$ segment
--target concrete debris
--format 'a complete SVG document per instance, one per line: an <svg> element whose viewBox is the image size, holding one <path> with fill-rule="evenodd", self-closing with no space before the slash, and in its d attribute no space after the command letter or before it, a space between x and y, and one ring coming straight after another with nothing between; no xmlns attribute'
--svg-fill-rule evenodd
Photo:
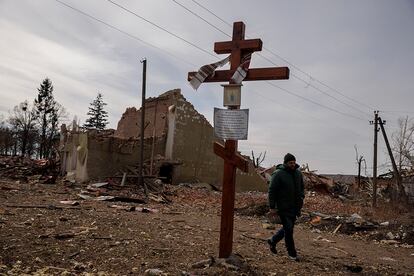
<svg viewBox="0 0 414 276"><path fill-rule="evenodd" d="M308 172L304 171L306 172L302 172L304 178L305 188L307 190L311 190L321 192L330 193L333 191L335 184L334 180L326 177L320 176L315 173L311 172Z"/></svg>
<svg viewBox="0 0 414 276"><path fill-rule="evenodd" d="M395 240L381 240L380 243L384 244L395 245L400 243L399 241Z"/></svg>
<svg viewBox="0 0 414 276"><path fill-rule="evenodd" d="M63 200L59 202L59 203L67 205L76 206L80 204L78 201L68 200Z"/></svg>
<svg viewBox="0 0 414 276"><path fill-rule="evenodd" d="M263 229L274 230L276 229L275 225L270 223L263 223L262 226Z"/></svg>
<svg viewBox="0 0 414 276"><path fill-rule="evenodd" d="M76 177L75 172L67 172L66 175L63 180L65 181L63 182L68 182L73 184L76 183Z"/></svg>
<svg viewBox="0 0 414 276"><path fill-rule="evenodd" d="M385 222L380 223L380 226L388 227L390 225L389 221L385 221Z"/></svg>
<svg viewBox="0 0 414 276"><path fill-rule="evenodd" d="M360 223L364 221L362 217L358 214L355 213L353 214L349 217L348 221L354 223Z"/></svg>
<svg viewBox="0 0 414 276"><path fill-rule="evenodd" d="M312 240L315 241L320 241L330 243L334 243L336 242L325 238L324 238L320 235L318 236L314 239Z"/></svg>
<svg viewBox="0 0 414 276"><path fill-rule="evenodd" d="M159 269L147 269L146 271L145 269L144 275L147 276L161 276L168 275L161 270Z"/></svg>
<svg viewBox="0 0 414 276"><path fill-rule="evenodd" d="M134 206L126 206L116 205L112 205L108 207L114 208L119 210L123 210L131 212L131 211L135 211L136 209L136 207Z"/></svg>
<svg viewBox="0 0 414 276"><path fill-rule="evenodd" d="M380 260L387 261L395 262L396 260L390 257L381 257Z"/></svg>
<svg viewBox="0 0 414 276"><path fill-rule="evenodd" d="M214 257L210 257L209 259L203 260L195 263L191 265L191 268L195 269L206 268L207 268L211 266L215 263L215 261Z"/></svg>
<svg viewBox="0 0 414 276"><path fill-rule="evenodd" d="M55 183L59 173L59 161L43 159L37 160L31 159L26 157L10 156L0 156L0 178L7 178L20 181L22 183L31 183L38 182L46 184L53 184Z"/></svg>
<svg viewBox="0 0 414 276"><path fill-rule="evenodd" d="M386 234L386 238L389 240L394 240L395 238L395 236L391 233L393 232L389 232Z"/></svg>
<svg viewBox="0 0 414 276"><path fill-rule="evenodd" d="M107 186L109 183L107 182L101 182L103 183L98 183L90 184L86 187L93 188L99 188Z"/></svg>
<svg viewBox="0 0 414 276"><path fill-rule="evenodd" d="M321 213L317 212L313 212L309 214L309 223L314 227L326 230L332 229L333 233L339 232L348 234L353 233L360 231L368 231L376 229L379 225L373 222L371 222L363 218L358 214L355 213L348 217L345 217L336 215L328 215Z"/></svg>

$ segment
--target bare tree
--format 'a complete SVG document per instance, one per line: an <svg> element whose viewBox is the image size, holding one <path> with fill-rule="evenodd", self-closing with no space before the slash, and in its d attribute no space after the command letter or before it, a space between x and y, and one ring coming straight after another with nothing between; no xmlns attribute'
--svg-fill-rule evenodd
<svg viewBox="0 0 414 276"><path fill-rule="evenodd" d="M1 116L0 119L0 154L5 155L7 155L12 154L13 138L13 134L9 125L4 121L3 116Z"/></svg>
<svg viewBox="0 0 414 276"><path fill-rule="evenodd" d="M360 188L361 184L361 166L362 162L366 161L365 160L363 156L358 154L358 150L357 145L354 145L354 147L356 154L356 159L358 166L358 188Z"/></svg>
<svg viewBox="0 0 414 276"><path fill-rule="evenodd" d="M253 150L252 149L251 155L252 153L252 158L254 167L257 168L261 165L264 160L266 155L266 151L265 150L264 154L261 152L258 157L255 157ZM263 154L263 156L261 155Z"/></svg>
<svg viewBox="0 0 414 276"><path fill-rule="evenodd" d="M19 149L21 155L24 156L28 154L28 144L32 145L34 144L37 132L36 125L36 119L35 112L32 106L30 106L27 100L14 107L12 112L10 112L9 121L11 128L15 135L14 152L15 155Z"/></svg>
<svg viewBox="0 0 414 276"><path fill-rule="evenodd" d="M414 119L409 119L407 115L407 117L398 119L398 130L392 134L392 148L394 155L396 159L397 166L400 173L404 170L414 170Z"/></svg>

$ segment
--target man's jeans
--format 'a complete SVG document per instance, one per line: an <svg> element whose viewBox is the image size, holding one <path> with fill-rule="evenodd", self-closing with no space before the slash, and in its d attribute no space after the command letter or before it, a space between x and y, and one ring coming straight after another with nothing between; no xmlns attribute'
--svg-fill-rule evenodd
<svg viewBox="0 0 414 276"><path fill-rule="evenodd" d="M293 233L294 225L296 218L294 217L280 215L283 227L273 236L272 235L271 241L273 244L277 244L278 242L284 238L285 238L285 244L289 255L293 257L296 257L297 255L294 242Z"/></svg>

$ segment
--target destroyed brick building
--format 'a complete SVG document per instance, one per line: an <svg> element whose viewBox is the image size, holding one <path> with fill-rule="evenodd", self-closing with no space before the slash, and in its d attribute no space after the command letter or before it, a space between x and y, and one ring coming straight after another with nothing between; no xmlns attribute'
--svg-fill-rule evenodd
<svg viewBox="0 0 414 276"><path fill-rule="evenodd" d="M166 91L158 97L146 99L145 108L144 155L146 167L146 174L154 174L171 180L173 184L184 183L204 182L220 187L223 173L223 160L214 154L212 147L213 142L218 140L214 137L213 128L203 115L196 111L193 105L186 100L179 89ZM61 141L61 147L62 165L64 172L71 174L79 181L86 181L92 179L103 179L124 172L128 173L128 169L139 164L140 140L140 117L141 109L131 107L126 109L119 122L116 130L103 132L75 130L65 131ZM267 183L255 172L252 162L248 173L238 172L236 187L238 191L254 190L267 191Z"/></svg>

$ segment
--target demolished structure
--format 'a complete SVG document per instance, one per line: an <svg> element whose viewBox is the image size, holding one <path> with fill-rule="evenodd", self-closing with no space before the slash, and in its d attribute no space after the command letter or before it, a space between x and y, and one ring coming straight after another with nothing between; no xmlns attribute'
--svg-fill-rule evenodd
<svg viewBox="0 0 414 276"><path fill-rule="evenodd" d="M213 127L203 115L196 111L193 105L184 98L179 88L164 93L157 97L147 99L145 103L144 147L145 171L144 175L151 175L159 177L173 184L202 182L217 186L221 186L223 171L223 160L213 153L213 141L220 141L214 137ZM132 107L126 109L119 122L116 131L104 131L104 132L62 129L61 149L62 167L64 173L73 174L77 181L83 182L92 179L102 179L133 171L131 167L139 165L140 141L140 122L141 110ZM251 161L249 173L237 172L236 190L241 191L253 190L262 191L267 191L267 183L255 171Z"/></svg>

